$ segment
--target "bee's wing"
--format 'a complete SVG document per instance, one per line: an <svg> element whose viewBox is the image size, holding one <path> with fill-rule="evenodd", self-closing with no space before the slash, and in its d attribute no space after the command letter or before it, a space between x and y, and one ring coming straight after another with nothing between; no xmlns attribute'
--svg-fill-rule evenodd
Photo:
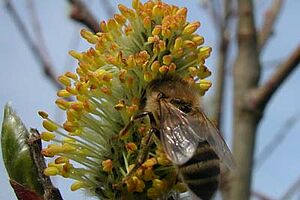
<svg viewBox="0 0 300 200"><path fill-rule="evenodd" d="M213 149L221 160L222 160L229 169L231 169L235 168L235 162L231 152L224 140L222 136L220 134L218 130L214 125L203 112L199 112L198 115L198 120L193 120L194 118L190 120L189 120L192 127L195 132L198 133L199 137L202 138L204 137L205 139Z"/></svg>
<svg viewBox="0 0 300 200"><path fill-rule="evenodd" d="M183 164L189 160L193 155L197 148L198 144L201 139L197 134L192 128L189 123L189 122L184 113L177 108L171 104L166 102L161 102L161 139L162 145L167 156L173 163L179 165ZM204 138L201 140L204 141Z"/></svg>

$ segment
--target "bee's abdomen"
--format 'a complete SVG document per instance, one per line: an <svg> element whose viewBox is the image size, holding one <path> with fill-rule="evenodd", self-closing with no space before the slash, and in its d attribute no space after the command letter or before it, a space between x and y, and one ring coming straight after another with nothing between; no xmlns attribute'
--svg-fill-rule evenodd
<svg viewBox="0 0 300 200"><path fill-rule="evenodd" d="M204 200L210 200L213 195L218 188L220 169L220 162L218 157L212 148L205 142L199 143L199 145L193 157L186 163L180 166L179 167L179 171L184 181L193 192L199 197Z"/></svg>

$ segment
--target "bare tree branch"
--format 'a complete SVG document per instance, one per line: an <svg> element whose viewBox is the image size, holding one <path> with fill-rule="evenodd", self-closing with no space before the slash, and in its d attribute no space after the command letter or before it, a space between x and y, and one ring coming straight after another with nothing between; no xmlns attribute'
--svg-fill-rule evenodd
<svg viewBox="0 0 300 200"><path fill-rule="evenodd" d="M237 166L233 173L233 177L231 183L230 199L241 200L249 199L252 179L252 168L256 135L257 126L261 116L248 109L246 99L248 94L252 89L257 87L260 74L260 66L259 55L257 49L257 42L256 31L253 12L253 4L252 0L238 0L238 7L239 15L237 31L238 47L238 52L233 71L234 81L234 117L233 126L234 130L233 147L233 153L236 160Z"/></svg>
<svg viewBox="0 0 300 200"><path fill-rule="evenodd" d="M283 125L278 131L269 143L265 146L261 152L257 157L255 160L254 164L255 170L258 170L259 167L263 165L264 161L265 163L266 161L274 151L275 149L279 147L279 146L284 140L290 132L291 128L295 125L300 118L300 113L298 112L297 112L287 119Z"/></svg>
<svg viewBox="0 0 300 200"><path fill-rule="evenodd" d="M225 73L225 68L227 63L228 57L228 47L230 40L230 33L228 28L228 24L231 13L231 7L232 1L230 0L225 0L224 3L224 14L223 19L220 19L220 27L218 27L219 37L218 55L217 72L217 80L215 88L216 88L214 99L215 105L214 117L213 117L216 122L217 127L220 129L222 125L222 105L224 97L225 79L226 71Z"/></svg>
<svg viewBox="0 0 300 200"><path fill-rule="evenodd" d="M26 42L33 54L37 59L40 64L43 68L44 72L46 76L57 88L61 88L61 85L57 82L55 73L54 73L52 64L50 62L46 55L44 55L43 51L37 44L30 36L29 32L24 24L21 19L12 3L11 4L10 0L6 0L5 2L6 8L8 12L12 18L24 39L25 43Z"/></svg>
<svg viewBox="0 0 300 200"><path fill-rule="evenodd" d="M42 145L39 132L35 129L31 129L30 132L31 133L30 137L27 142L30 148L30 151L35 164L38 170L38 175L43 187L44 193L43 199L46 200L63 200L59 190L55 187L53 185L49 176L44 175L44 169L46 168L46 164L44 158L45 157L41 154L42 146Z"/></svg>
<svg viewBox="0 0 300 200"><path fill-rule="evenodd" d="M77 21L85 25L91 30L95 33L100 32L100 26L98 22L86 5L81 1L79 0L68 0L72 7L71 6L71 10L70 17L76 21Z"/></svg>
<svg viewBox="0 0 300 200"><path fill-rule="evenodd" d="M296 192L299 190L300 186L300 177L296 180L297 181L293 183L280 199L281 200L287 200L291 198L295 193Z"/></svg>
<svg viewBox="0 0 300 200"><path fill-rule="evenodd" d="M268 8L265 14L264 22L261 30L258 36L258 41L259 39L258 45L259 43L258 47L259 51L261 51L265 45L272 34L273 32L274 25L281 9L282 8L283 0L273 0L272 4L271 4L270 8Z"/></svg>
<svg viewBox="0 0 300 200"><path fill-rule="evenodd" d="M273 200L273 199L267 196L266 195L256 191L252 191L251 194L252 197L255 197L259 199L260 200Z"/></svg>
<svg viewBox="0 0 300 200"><path fill-rule="evenodd" d="M276 72L270 77L268 81L250 94L249 107L255 110L259 108L259 109L263 109L266 105L269 100L277 90L292 72L298 65L300 61L300 45L298 45L296 49L293 52L284 62L280 64Z"/></svg>

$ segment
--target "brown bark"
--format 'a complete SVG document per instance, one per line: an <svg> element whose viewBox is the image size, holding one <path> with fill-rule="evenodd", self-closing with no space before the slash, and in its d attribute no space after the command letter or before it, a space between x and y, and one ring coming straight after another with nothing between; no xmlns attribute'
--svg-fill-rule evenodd
<svg viewBox="0 0 300 200"><path fill-rule="evenodd" d="M233 173L233 178L231 184L231 191L230 199L239 200L244 200L249 199L250 193L252 168L253 162L253 155L255 144L255 135L258 123L260 119L260 113L249 109L248 108L246 99L250 91L257 87L260 73L260 68L259 57L257 49L257 43L256 32L253 13L253 5L251 0L239 0L238 2L239 18L237 31L238 43L238 54L234 66L234 120L233 124L234 130L233 153L236 160L237 166Z"/></svg>

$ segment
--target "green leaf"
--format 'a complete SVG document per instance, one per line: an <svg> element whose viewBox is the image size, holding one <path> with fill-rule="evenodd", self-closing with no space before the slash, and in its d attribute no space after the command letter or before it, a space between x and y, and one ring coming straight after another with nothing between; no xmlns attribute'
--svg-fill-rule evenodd
<svg viewBox="0 0 300 200"><path fill-rule="evenodd" d="M14 112L10 105L6 105L4 111L4 117L2 125L1 144L3 159L6 169L10 178L15 181L27 188L31 189L42 196L43 192L42 186L39 180L38 171L31 156L30 149L27 143L29 137L29 133L19 117Z"/></svg>

